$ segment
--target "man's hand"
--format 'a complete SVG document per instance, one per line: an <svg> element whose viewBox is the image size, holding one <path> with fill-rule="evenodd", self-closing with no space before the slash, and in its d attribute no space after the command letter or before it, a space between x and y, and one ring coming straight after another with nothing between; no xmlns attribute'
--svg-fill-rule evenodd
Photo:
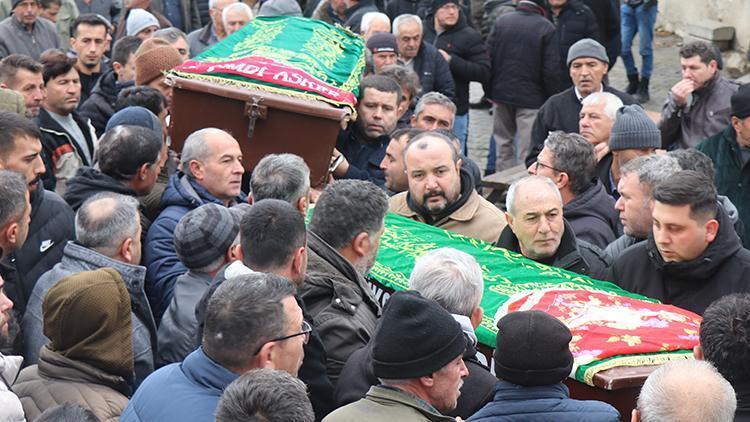
<svg viewBox="0 0 750 422"><path fill-rule="evenodd" d="M440 53L448 63L451 61L451 55L442 49L438 49L438 50Z"/></svg>
<svg viewBox="0 0 750 422"><path fill-rule="evenodd" d="M338 166L332 171L332 175L337 178L343 178L346 174L349 168L349 164L345 157L342 156L342 160ZM334 148L331 159L331 165L338 159L338 157L342 155L336 148Z"/></svg>
<svg viewBox="0 0 750 422"><path fill-rule="evenodd" d="M671 89L671 93L673 101L679 106L685 106L691 93L695 90L695 82L689 79L683 79L674 85Z"/></svg>
<svg viewBox="0 0 750 422"><path fill-rule="evenodd" d="M594 148L597 162L602 161L600 160L610 152L609 147L607 142L602 142L600 143L595 145Z"/></svg>

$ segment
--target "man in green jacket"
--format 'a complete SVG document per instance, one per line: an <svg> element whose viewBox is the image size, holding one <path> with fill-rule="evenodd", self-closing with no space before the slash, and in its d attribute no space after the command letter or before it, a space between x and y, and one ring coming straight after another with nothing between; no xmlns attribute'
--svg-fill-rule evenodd
<svg viewBox="0 0 750 422"><path fill-rule="evenodd" d="M371 387L364 398L338 409L324 418L324 422L356 421L361 422L392 421L409 422L413 421L438 422L450 422L456 420L440 413L456 408L463 378L469 375L462 357L467 346L467 338L458 322L434 300L426 298L414 290L394 293L389 300L373 340L372 364L374 373L382 384Z"/></svg>
<svg viewBox="0 0 750 422"><path fill-rule="evenodd" d="M702 141L696 148L710 157L714 163L715 171L714 183L720 195L726 195L738 209L740 219L745 223L742 235L744 248L750 247L750 188L750 167L748 163L750 159L750 85L744 85L731 96L731 120L729 125L722 131Z"/></svg>

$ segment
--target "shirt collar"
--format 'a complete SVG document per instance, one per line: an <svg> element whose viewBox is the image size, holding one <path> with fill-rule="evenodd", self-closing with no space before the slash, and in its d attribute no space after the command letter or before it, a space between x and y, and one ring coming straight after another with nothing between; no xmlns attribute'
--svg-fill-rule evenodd
<svg viewBox="0 0 750 422"><path fill-rule="evenodd" d="M582 103L582 102L584 98L579 91L578 88L574 86L574 90L578 101ZM602 83L600 83L600 90L597 92L604 92L604 84Z"/></svg>

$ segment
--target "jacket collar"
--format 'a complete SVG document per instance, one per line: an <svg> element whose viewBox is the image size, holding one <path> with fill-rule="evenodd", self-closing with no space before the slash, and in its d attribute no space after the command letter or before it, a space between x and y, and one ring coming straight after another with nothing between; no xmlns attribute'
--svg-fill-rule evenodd
<svg viewBox="0 0 750 422"><path fill-rule="evenodd" d="M367 393L366 398L378 403L386 402L387 403L395 403L416 409L431 421L451 421L454 419L443 415L431 405L425 401L409 393L399 389L380 385L376 385L371 387Z"/></svg>
<svg viewBox="0 0 750 422"><path fill-rule="evenodd" d="M102 254L92 249L87 248L71 241L66 244L63 253L63 260L71 260L84 263L91 268L102 268L107 267L115 269L121 276L131 296L135 294L142 294L146 270L144 266L130 264L113 259Z"/></svg>
<svg viewBox="0 0 750 422"><path fill-rule="evenodd" d="M523 400L548 399L556 399L560 400L569 398L570 394L568 388L562 383L558 383L549 385L537 386L524 386L516 384L503 380L499 380L495 386L495 401L508 400Z"/></svg>
<svg viewBox="0 0 750 422"><path fill-rule="evenodd" d="M569 223L564 218L564 231L558 248L552 260L551 266L565 269L569 269L581 261L582 259L575 235ZM496 246L521 254L520 245L518 239L511 229L510 225L507 225L501 233L500 237L496 243Z"/></svg>
<svg viewBox="0 0 750 422"><path fill-rule="evenodd" d="M23 356L11 356L0 354L0 379L8 388L6 389L10 390L10 386L14 384L17 377L20 371L23 360Z"/></svg>
<svg viewBox="0 0 750 422"><path fill-rule="evenodd" d="M418 216L428 224L435 226L439 226L450 220L465 222L471 220L474 216L479 208L480 202L477 194L473 187L473 182L470 174L466 170L462 168L459 173L460 177L461 191L460 195L456 202L450 205L439 215L436 218L429 214L423 206L419 206L413 201L409 192L406 193L406 202L411 215L409 216Z"/></svg>
<svg viewBox="0 0 750 422"><path fill-rule="evenodd" d="M70 359L57 352L50 349L48 345L44 345L40 352L38 364L38 372L45 377L50 378L54 378L68 381L102 385L112 388L127 397L131 396L131 390L125 378L107 373L83 361Z"/></svg>
<svg viewBox="0 0 750 422"><path fill-rule="evenodd" d="M221 395L225 388L239 376L239 375L222 366L206 355L201 346L197 349L188 355L180 365L181 369L184 374L190 381L199 386L214 391L217 395Z"/></svg>

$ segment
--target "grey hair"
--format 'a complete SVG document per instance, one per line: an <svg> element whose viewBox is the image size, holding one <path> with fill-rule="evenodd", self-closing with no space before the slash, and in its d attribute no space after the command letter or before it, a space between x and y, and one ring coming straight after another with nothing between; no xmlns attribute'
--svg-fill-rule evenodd
<svg viewBox="0 0 750 422"><path fill-rule="evenodd" d="M552 156L552 166L561 171L567 173L571 191L574 195L578 195L582 193L590 186L596 164L596 157L593 145L579 134L575 133L565 133L561 131L556 131L549 134L544 143L544 147L548 149Z"/></svg>
<svg viewBox="0 0 750 422"><path fill-rule="evenodd" d="M180 38L184 39L187 43L187 35L183 31L178 28L174 27L169 27L167 28L163 28L158 30L153 33L153 37L163 39L171 44L175 42Z"/></svg>
<svg viewBox="0 0 750 422"><path fill-rule="evenodd" d="M366 34L368 30L371 23L376 20L379 20L387 22L390 29L391 23L390 18L385 14L381 12L366 12L362 17L360 25L361 34Z"/></svg>
<svg viewBox="0 0 750 422"><path fill-rule="evenodd" d="M240 9L245 12L250 20L254 19L255 15L253 12L252 8L243 2L237 2L239 3L234 3L227 6L222 10L222 23L227 27L227 16L232 10L236 9Z"/></svg>
<svg viewBox="0 0 750 422"><path fill-rule="evenodd" d="M215 422L257 421L280 422L284 421L295 422L313 422L315 417L311 403L307 395L307 388L303 382L285 371L266 368L260 368L247 372L231 383L224 391L217 407Z"/></svg>
<svg viewBox="0 0 750 422"><path fill-rule="evenodd" d="M409 289L417 291L427 298L435 300L446 310L451 313L466 316L470 316L479 305L482 299L484 283L480 266L472 256L456 249L446 247L433 250L420 257L416 261L409 279Z"/></svg>
<svg viewBox="0 0 750 422"><path fill-rule="evenodd" d="M296 206L300 198L307 197L310 187L310 170L302 158L294 154L286 153L282 154L268 154L260 160L253 170L250 185L253 201L257 202L264 199L279 199Z"/></svg>
<svg viewBox="0 0 750 422"><path fill-rule="evenodd" d="M730 383L721 376L712 364L705 361L687 360L668 363L661 366L649 375L641 389L637 402L637 407L640 412L640 421L645 422L675 422L688 420L722 422L730 422L734 420L736 405L736 399L735 392Z"/></svg>
<svg viewBox="0 0 750 422"><path fill-rule="evenodd" d="M647 191L644 190L644 200L648 203L651 199L652 194L654 187L674 174L682 170L678 160L674 156L661 154L653 154L636 158L623 165L620 170L621 176L622 177L633 172L638 178L639 183L645 187Z"/></svg>
<svg viewBox="0 0 750 422"><path fill-rule="evenodd" d="M87 248L95 250L107 256L112 256L117 253L122 243L128 238L136 238L140 227L139 203L134 197L110 192L103 192L95 195L85 201L76 213L75 222L76 243Z"/></svg>
<svg viewBox="0 0 750 422"><path fill-rule="evenodd" d="M616 114L619 109L623 107L624 104L620 98L613 94L608 92L596 92L589 95L583 99L582 104L584 107L602 103L604 104L604 114L613 121L616 119Z"/></svg>
<svg viewBox="0 0 750 422"><path fill-rule="evenodd" d="M17 222L21 217L26 209L27 203L26 197L28 190L28 186L22 174L8 170L0 170L0 227L4 227L13 222ZM0 256L2 255L2 251L0 251Z"/></svg>
<svg viewBox="0 0 750 422"><path fill-rule="evenodd" d="M181 154L181 163L182 171L191 178L194 177L191 172L189 167L189 163L194 160L204 164L210 153L210 149L207 141L207 137L212 134L219 133L227 133L219 128L204 128L190 134L186 139L183 146Z"/></svg>
<svg viewBox="0 0 750 422"><path fill-rule="evenodd" d="M419 100L415 106L414 115L418 117L427 105L437 105L442 106L450 110L454 117L456 113L457 109L455 103L449 98L443 94L438 92L433 91L424 94Z"/></svg>
<svg viewBox="0 0 750 422"><path fill-rule="evenodd" d="M515 216L515 200L516 192L519 187L532 182L540 182L547 185L556 195L561 204L562 202L562 197L560 192L556 185L550 178L543 176L529 175L512 183L506 195L506 210L511 216Z"/></svg>
<svg viewBox="0 0 750 422"><path fill-rule="evenodd" d="M398 37L400 32L400 26L406 23L412 22L418 24L421 34L423 31L423 26L422 21L417 15L411 14L402 14L395 18L392 24L392 32L394 36Z"/></svg>

